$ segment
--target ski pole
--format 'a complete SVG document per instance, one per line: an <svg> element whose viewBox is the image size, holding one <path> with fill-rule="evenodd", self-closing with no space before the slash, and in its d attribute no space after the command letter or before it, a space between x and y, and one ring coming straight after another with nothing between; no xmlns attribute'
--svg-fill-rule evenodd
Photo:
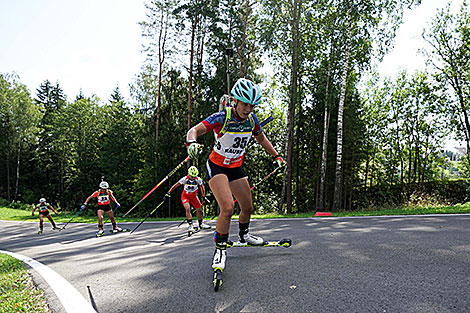
<svg viewBox="0 0 470 313"><path fill-rule="evenodd" d="M160 204L147 215L134 229L130 232L131 234L146 220L157 210L158 210L161 205L163 205L164 202L165 204L165 200L163 200Z"/></svg>
<svg viewBox="0 0 470 313"><path fill-rule="evenodd" d="M77 216L86 208L84 207L82 208L67 222L63 227L59 229L59 232L64 229L65 229L66 226Z"/></svg>
<svg viewBox="0 0 470 313"><path fill-rule="evenodd" d="M267 179L272 175L278 171L280 169L286 166L286 162L285 164L279 167L278 167L271 172L265 177L261 180L255 184L250 188L250 191L257 187L258 185ZM237 202L237 198L234 202L235 203Z"/></svg>
<svg viewBox="0 0 470 313"><path fill-rule="evenodd" d="M264 120L265 121L260 122L261 127L263 127L274 119L273 116L269 116L269 117Z"/></svg>
<svg viewBox="0 0 470 313"><path fill-rule="evenodd" d="M164 178L156 185L140 200L127 212L122 216L125 217L132 211L144 200L160 186L171 176L182 166L191 158L188 156L176 167Z"/></svg>

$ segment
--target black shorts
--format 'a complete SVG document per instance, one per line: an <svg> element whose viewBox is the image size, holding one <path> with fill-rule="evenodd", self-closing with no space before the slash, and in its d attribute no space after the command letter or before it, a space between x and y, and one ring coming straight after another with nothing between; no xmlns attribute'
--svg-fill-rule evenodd
<svg viewBox="0 0 470 313"><path fill-rule="evenodd" d="M223 174L227 176L229 182L232 181L242 178L247 177L243 171L241 167L229 168L224 167L217 165L210 160L208 159L206 163L207 175L208 173L209 180L215 176L219 174Z"/></svg>
<svg viewBox="0 0 470 313"><path fill-rule="evenodd" d="M44 211L41 212L40 210L39 215L42 215L46 216L50 214L48 210Z"/></svg>
<svg viewBox="0 0 470 313"><path fill-rule="evenodd" d="M111 209L112 211L110 204L106 204L108 205L98 205L97 211L98 210L102 210L106 212L110 211Z"/></svg>

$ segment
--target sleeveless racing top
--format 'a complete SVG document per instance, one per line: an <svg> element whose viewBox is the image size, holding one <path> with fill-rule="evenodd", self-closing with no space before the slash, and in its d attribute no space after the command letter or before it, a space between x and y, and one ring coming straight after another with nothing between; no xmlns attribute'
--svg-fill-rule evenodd
<svg viewBox="0 0 470 313"><path fill-rule="evenodd" d="M179 180L179 183L184 186L184 191L182 191L186 194L190 194L195 195L198 191L198 186L201 185L202 185L202 179L198 177L197 177L193 180L190 179L188 174Z"/></svg>
<svg viewBox="0 0 470 313"><path fill-rule="evenodd" d="M230 168L240 167L242 165L244 156L245 150L250 140L252 135L259 135L262 131L259 120L255 114L251 113L249 118L244 121L239 120L232 111L232 107L227 109L213 114L207 118L202 122L208 131L213 130L216 134L216 141L212 152L209 157L212 162L220 166Z"/></svg>
<svg viewBox="0 0 470 313"><path fill-rule="evenodd" d="M112 195L112 191L111 190L107 190L103 191L100 190L96 191L92 194L92 197L97 197L98 205L106 205L110 204L110 196Z"/></svg>
<svg viewBox="0 0 470 313"><path fill-rule="evenodd" d="M41 204L40 202L38 209L39 212L44 212L48 211L49 203Z"/></svg>

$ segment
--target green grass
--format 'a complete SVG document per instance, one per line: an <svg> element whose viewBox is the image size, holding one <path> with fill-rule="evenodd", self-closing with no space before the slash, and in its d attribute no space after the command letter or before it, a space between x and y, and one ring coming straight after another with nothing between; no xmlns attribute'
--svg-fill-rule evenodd
<svg viewBox="0 0 470 313"><path fill-rule="evenodd" d="M450 206L423 206L384 208L366 209L351 211L332 212L333 216L339 217L354 216L375 216L398 215L414 215L437 214L447 214L470 213L470 203L460 204ZM33 217L30 211L13 209L2 207L0 209L0 220L31 221L39 221L37 211ZM296 213L288 215L284 214L271 213L260 215L256 214L251 217L256 219L277 218L307 218L314 217L315 212L309 213ZM97 219L96 215L92 215L91 210L74 218L73 222L82 223L96 223ZM75 212L63 212L58 215L52 214L53 218L56 223L66 223L74 216ZM141 221L143 217L128 217L124 218L116 217L117 222L134 222ZM174 218L149 218L148 221L181 221L186 217L176 217ZM235 214L233 218L239 218Z"/></svg>
<svg viewBox="0 0 470 313"><path fill-rule="evenodd" d="M36 211L34 216L31 215L31 211L27 210L13 209L5 207L0 207L0 220L24 221L28 221L39 222L39 215L37 211ZM73 219L72 223L97 223L97 216L95 210L89 209L84 212ZM61 214L57 215L51 211L50 212L53 219L56 223L65 223L69 221L77 212L58 212ZM132 222L141 221L144 217L125 217L127 218L116 217L117 222ZM172 218L149 218L148 221L178 221L184 219L184 217L176 217ZM45 222L49 222L47 218L43 218ZM104 214L104 219L106 219L108 215ZM125 212L121 212L122 215Z"/></svg>
<svg viewBox="0 0 470 313"><path fill-rule="evenodd" d="M0 312L50 312L46 304L42 291L35 288L23 262L16 259L8 255L0 254Z"/></svg>
<svg viewBox="0 0 470 313"><path fill-rule="evenodd" d="M463 204L458 204L451 206L432 206L422 207L418 206L408 207L403 207L366 209L351 211L347 211L331 212L334 217L364 216L377 216L400 215L415 215L438 214L455 214L470 213L470 202ZM316 212L312 212L310 213L296 213L288 215L284 214L271 213L262 215L253 215L252 218L305 218L314 217Z"/></svg>

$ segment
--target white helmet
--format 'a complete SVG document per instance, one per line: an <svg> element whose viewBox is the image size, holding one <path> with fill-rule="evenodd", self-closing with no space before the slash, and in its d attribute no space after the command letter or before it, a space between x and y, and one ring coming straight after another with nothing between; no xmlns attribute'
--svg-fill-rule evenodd
<svg viewBox="0 0 470 313"><path fill-rule="evenodd" d="M102 181L99 186L99 187L103 189L107 189L109 188L109 184L105 181Z"/></svg>
<svg viewBox="0 0 470 313"><path fill-rule="evenodd" d="M39 201L40 203L45 202L46 202L46 199L44 198L40 198Z"/></svg>

